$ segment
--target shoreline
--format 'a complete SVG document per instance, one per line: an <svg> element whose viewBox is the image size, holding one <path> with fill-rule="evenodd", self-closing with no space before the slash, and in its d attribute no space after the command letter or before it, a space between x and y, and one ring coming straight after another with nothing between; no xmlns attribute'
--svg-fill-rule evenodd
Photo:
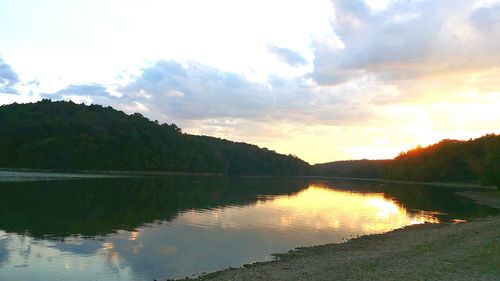
<svg viewBox="0 0 500 281"><path fill-rule="evenodd" d="M188 280L346 280L500 280L500 216L475 219L467 222L411 225L382 234L366 235L340 243L298 248L282 254L273 254L277 259L273 261L248 264L238 268L230 268L199 276ZM456 193L492 207L500 208L500 192L491 197L492 191L477 192L468 191Z"/></svg>
<svg viewBox="0 0 500 281"><path fill-rule="evenodd" d="M492 190L490 191L466 191L454 192L457 194L464 197L471 199L480 204L487 205L491 207L500 209L500 191Z"/></svg>
<svg viewBox="0 0 500 281"><path fill-rule="evenodd" d="M443 182L417 182L413 181L393 180L388 179L366 178L346 177L324 176L303 176L306 178L329 179L340 180L367 181L370 181L387 183L406 184L418 185L437 186L457 188L470 188L490 190L495 190L498 189L494 186L483 186L476 183L465 183Z"/></svg>
<svg viewBox="0 0 500 281"><path fill-rule="evenodd" d="M500 216L496 216L463 223L425 224L413 225L381 234L366 235L338 244L329 244L300 248L281 254L276 254L277 261L260 262L238 268L231 268L200 276L191 280L355 280L500 280Z"/></svg>
<svg viewBox="0 0 500 281"><path fill-rule="evenodd" d="M253 178L284 177L294 178L317 179L347 180L358 181L368 181L388 183L405 184L419 185L436 186L456 188L469 188L485 190L497 190L497 188L493 186L483 186L476 183L463 183L441 182L422 182L395 180L370 178L341 177L329 176L284 176L262 175L232 175L220 173L198 172L166 171L138 171L116 170L49 170L41 169L19 168L10 168L0 167L0 172L33 173L39 173L48 178L78 178L123 177L148 176L219 176Z"/></svg>
<svg viewBox="0 0 500 281"><path fill-rule="evenodd" d="M160 177L165 176L222 176L222 174L212 173L179 172L144 171L116 171L106 170L102 171L86 170L73 170L75 171L32 169L26 169L22 168L16 169L6 168L0 167L0 174L5 174L12 173L12 175L4 176L3 181L17 181L21 180L26 181L49 180L72 179L82 179L105 178L116 178L139 177L152 177L156 176ZM0 183L2 180L2 176L0 178Z"/></svg>

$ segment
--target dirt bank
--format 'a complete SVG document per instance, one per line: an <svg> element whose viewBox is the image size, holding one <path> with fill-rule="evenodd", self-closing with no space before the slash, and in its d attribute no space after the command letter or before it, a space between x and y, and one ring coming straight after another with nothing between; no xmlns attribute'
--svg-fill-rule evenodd
<svg viewBox="0 0 500 281"><path fill-rule="evenodd" d="M490 190L492 191L469 191L457 192L457 194L471 199L481 204L483 204L491 206L495 208L500 208L500 191L494 190Z"/></svg>

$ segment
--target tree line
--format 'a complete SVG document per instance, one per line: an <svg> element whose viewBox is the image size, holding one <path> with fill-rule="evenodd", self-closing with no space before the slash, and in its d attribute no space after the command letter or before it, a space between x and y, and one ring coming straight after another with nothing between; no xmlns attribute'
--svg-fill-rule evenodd
<svg viewBox="0 0 500 281"><path fill-rule="evenodd" d="M392 179L399 179L419 181L429 181L478 182L484 185L494 185L500 187L500 135L489 134L482 137L465 141L453 140L446 139L432 145L425 147L417 147L399 155L384 168L384 177Z"/></svg>
<svg viewBox="0 0 500 281"><path fill-rule="evenodd" d="M270 175L291 175L306 174L309 164L291 155L284 155L248 144L207 137L194 136L183 133L175 124L161 124L157 121L152 121L138 113L129 115L109 107L78 104L68 101L52 101L45 99L37 103L4 105L0 107L0 168L26 168L56 170L114 170L137 171L203 172L229 174Z"/></svg>
<svg viewBox="0 0 500 281"><path fill-rule="evenodd" d="M311 175L391 179L398 180L448 182L477 182L484 185L491 185L500 187L500 135L489 134L479 138L463 141L446 139L432 145L425 147L420 146L405 152L390 160L366 160L340 161L315 165L311 166Z"/></svg>

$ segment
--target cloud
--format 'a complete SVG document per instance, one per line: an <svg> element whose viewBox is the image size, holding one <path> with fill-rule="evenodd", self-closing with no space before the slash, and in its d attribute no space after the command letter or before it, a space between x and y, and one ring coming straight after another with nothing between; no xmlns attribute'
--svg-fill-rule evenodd
<svg viewBox="0 0 500 281"><path fill-rule="evenodd" d="M483 38L491 43L497 43L490 46L496 48L500 47L500 4L495 5L482 7L476 9L472 12L470 16L470 20L478 32L482 34L486 38Z"/></svg>
<svg viewBox="0 0 500 281"><path fill-rule="evenodd" d="M294 67L299 67L304 65L307 64L307 60L298 53L290 49L286 48L279 47L273 46L269 46L268 49L269 52L275 55L282 61Z"/></svg>
<svg viewBox="0 0 500 281"><path fill-rule="evenodd" d="M174 118L189 119L201 119L205 118L255 116L271 106L273 101L268 89L264 85L249 81L242 76L234 73L226 72L201 64L193 63L186 65L173 61L159 61L151 67L144 69L142 73L135 81L120 89L126 99L143 103L149 108L153 108Z"/></svg>
<svg viewBox="0 0 500 281"><path fill-rule="evenodd" d="M459 0L431 1L394 1L381 11L373 11L364 1L332 0L337 14L332 24L336 34L342 42L341 46L329 44L325 39L316 41L315 71L310 75L321 85L333 85L371 75L382 81L395 82L448 72L474 68L486 68L496 65L500 62L499 40L498 15L499 6L477 7L474 1Z"/></svg>
<svg viewBox="0 0 500 281"><path fill-rule="evenodd" d="M371 109L362 101L367 92L360 85L368 87L372 86L370 81L358 81L359 85L352 83L331 87L319 87L307 77L288 78L275 75L268 77L267 81L261 82L252 81L242 74L225 71L197 62L182 63L174 60L160 60L145 68L137 75L128 78L129 82L121 86L97 84L73 84L54 92L40 94L44 98L71 100L78 103L94 103L112 106L130 113L140 112L152 119L156 119L162 122L175 123L191 132L223 136L232 136L243 141L247 137L257 137L256 134L267 135L263 138L281 135L272 132L277 130L276 125L285 123L291 126L301 127L305 124L330 124L341 125L368 124L376 120Z"/></svg>
<svg viewBox="0 0 500 281"><path fill-rule="evenodd" d="M17 74L12 68L9 64L7 64L0 56L0 93L15 94L17 94L17 90L14 88L20 81Z"/></svg>
<svg viewBox="0 0 500 281"><path fill-rule="evenodd" d="M117 94L112 95L110 91L106 85L95 83L89 84L79 84L77 85L73 84L55 92L47 93L40 93L40 98L48 98L54 100L70 100L76 103L83 103L88 104L92 103L103 104L116 104Z"/></svg>
<svg viewBox="0 0 500 281"><path fill-rule="evenodd" d="M111 96L106 87L102 85L98 84L84 84L80 85L70 85L65 88L58 91L54 93L43 93L42 96L57 99L62 99L66 96L75 96L100 97Z"/></svg>
<svg viewBox="0 0 500 281"><path fill-rule="evenodd" d="M362 122L371 115L370 110L363 108L358 101L353 101L341 97L346 92L351 93L351 98L360 94L360 90L337 87L337 89L319 88L305 77L287 78L272 76L264 83L251 81L243 75L235 73L222 71L212 67L194 62L185 64L174 61L159 61L150 67L144 69L141 75L127 85L117 89L123 95L118 102L129 105L133 104L140 105L149 115L161 120L173 120L183 126L212 126L211 130L218 130L222 127L244 130L246 126L252 127L255 122L263 124L276 122L305 123L327 122L341 124ZM129 107L120 106L125 109L133 109Z"/></svg>

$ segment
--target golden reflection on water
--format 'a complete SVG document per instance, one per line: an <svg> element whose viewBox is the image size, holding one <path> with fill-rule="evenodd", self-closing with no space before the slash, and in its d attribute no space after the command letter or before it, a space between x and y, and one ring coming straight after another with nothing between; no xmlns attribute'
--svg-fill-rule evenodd
<svg viewBox="0 0 500 281"><path fill-rule="evenodd" d="M130 235L128 239L129 241L133 241L137 240L137 239L140 235L140 230L134 230L130 232Z"/></svg>
<svg viewBox="0 0 500 281"><path fill-rule="evenodd" d="M109 242L106 242L102 243L102 249L107 250L112 250L114 247L113 243Z"/></svg>
<svg viewBox="0 0 500 281"><path fill-rule="evenodd" d="M108 262L111 264L115 264L115 265L119 264L120 260L120 256L116 251L114 244L111 242L106 242L102 243L102 249L105 250L104 256L105 254L107 261Z"/></svg>
<svg viewBox="0 0 500 281"><path fill-rule="evenodd" d="M201 213L194 211L184 213L179 219L193 225L204 227L241 228L249 228L253 226L264 226L268 228L277 228L285 230L290 228L315 230L319 231L330 229L348 229L363 233L378 233L413 224L426 223L439 223L439 219L430 212L418 212L412 213L396 201L387 197L382 193L358 193L333 189L317 185L310 185L308 188L296 194L288 196L264 197L259 200L252 207L228 207Z"/></svg>

